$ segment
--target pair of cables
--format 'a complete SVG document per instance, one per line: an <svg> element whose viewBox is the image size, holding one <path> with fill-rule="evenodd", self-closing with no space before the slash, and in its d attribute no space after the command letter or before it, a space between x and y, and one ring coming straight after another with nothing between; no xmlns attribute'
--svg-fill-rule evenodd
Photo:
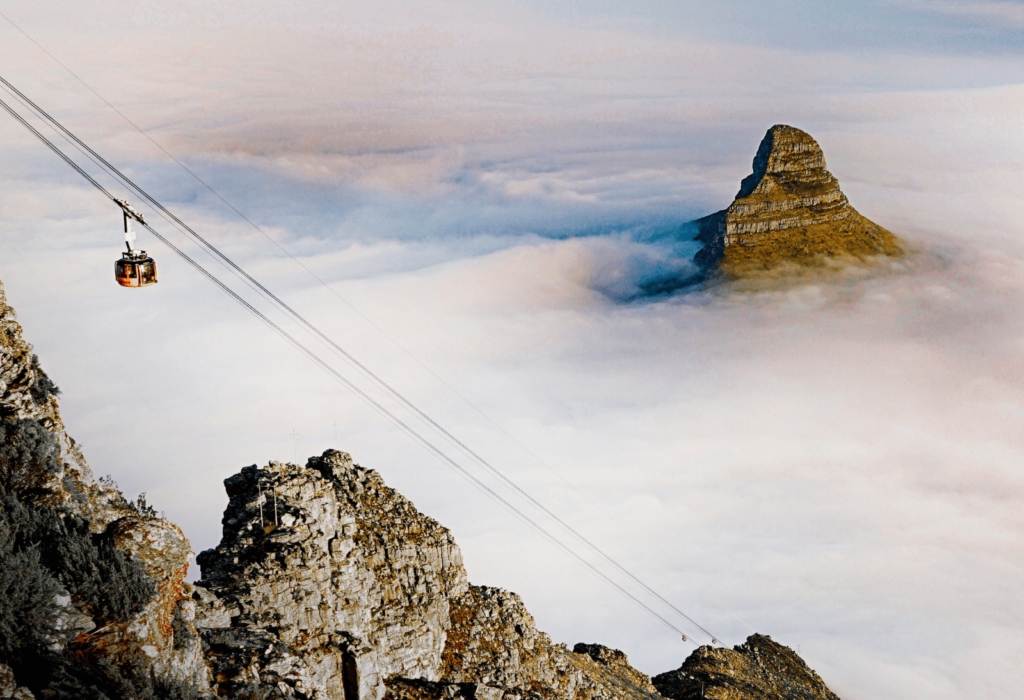
<svg viewBox="0 0 1024 700"><path fill-rule="evenodd" d="M631 581L709 637L713 644L720 643L713 634L627 569L460 440L344 349L174 214L5 79L0 77L4 89L98 167L144 200L169 223L191 238L242 281L421 420L432 430L486 470L508 488L555 523L570 536ZM302 342L236 292L150 225L142 224L146 229L183 259L190 266L229 296L321 369L354 393L369 406L481 491L501 505L576 562L685 639L686 635L679 628L550 532L533 518L485 483L413 427L342 374ZM0 105L47 147L113 202L119 201L94 178L7 103L0 99Z"/></svg>

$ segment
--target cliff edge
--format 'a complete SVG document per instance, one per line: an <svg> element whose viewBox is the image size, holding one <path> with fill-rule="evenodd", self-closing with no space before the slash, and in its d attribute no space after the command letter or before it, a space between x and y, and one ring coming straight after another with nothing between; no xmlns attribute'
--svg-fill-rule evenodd
<svg viewBox="0 0 1024 700"><path fill-rule="evenodd" d="M110 479L96 480L78 446L65 430L56 398L61 392L40 366L0 285L0 669L1 697L34 697L56 700L120 698L189 700L209 695L209 673L191 617L190 587L184 580L192 551L179 527L162 518L143 499L127 501Z"/></svg>
<svg viewBox="0 0 1024 700"><path fill-rule="evenodd" d="M743 179L737 196L728 208L692 222L697 229L696 240L703 244L694 261L707 273L719 272L728 277L741 277L753 271L769 269L787 263L812 266L825 258L847 257L862 260L874 256L897 256L902 254L903 246L894 234L864 217L851 206L834 176L827 170L823 152L815 140L802 130L787 125L777 125L770 128L761 142L754 159L752 174Z"/></svg>

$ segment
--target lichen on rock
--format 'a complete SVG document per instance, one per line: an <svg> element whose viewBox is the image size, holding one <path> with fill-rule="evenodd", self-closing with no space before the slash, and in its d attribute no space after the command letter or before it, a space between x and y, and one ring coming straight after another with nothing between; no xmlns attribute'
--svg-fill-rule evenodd
<svg viewBox="0 0 1024 700"><path fill-rule="evenodd" d="M203 571L192 598L197 599L196 619L219 692L245 698L263 692L336 700L373 700L381 698L498 698L607 699L618 697L657 698L648 678L628 666L624 653L611 651L598 661L588 652L574 653L539 631L518 595L495 587L469 586L460 551L450 532L385 484L377 473L354 464L348 454L330 450L301 466L273 462L261 469L251 466L224 481L230 499L224 515L222 543L197 557ZM203 626L219 604L230 618L230 625Z"/></svg>

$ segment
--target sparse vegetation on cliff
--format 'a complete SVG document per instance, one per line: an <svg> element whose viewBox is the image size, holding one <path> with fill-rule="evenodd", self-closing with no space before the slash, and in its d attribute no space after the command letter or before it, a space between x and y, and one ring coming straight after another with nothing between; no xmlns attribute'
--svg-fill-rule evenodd
<svg viewBox="0 0 1024 700"><path fill-rule="evenodd" d="M155 586L142 566L113 545L109 537L92 533L88 520L32 500L50 475L60 470L60 451L55 437L35 420L6 416L0 419L0 663L10 667L19 683L46 700L75 700L191 698L189 686L155 679L146 656L140 651L116 662L96 654L88 632L99 624L123 623L142 610L155 594Z"/></svg>

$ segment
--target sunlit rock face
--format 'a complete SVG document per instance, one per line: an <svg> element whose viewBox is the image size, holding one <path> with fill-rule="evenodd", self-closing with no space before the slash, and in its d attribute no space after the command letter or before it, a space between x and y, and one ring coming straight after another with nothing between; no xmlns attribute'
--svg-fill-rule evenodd
<svg viewBox="0 0 1024 700"><path fill-rule="evenodd" d="M196 602L195 622L206 644L208 661L219 693L235 697L262 697L261 693L335 700L412 699L534 697L606 700L619 697L658 698L647 677L631 668L622 652L573 652L541 632L517 595L502 589L469 585L459 549L449 531L418 511L406 498L386 486L377 472L355 465L347 454L331 450L301 466L273 463L264 468L248 467L225 481L230 501L224 515L222 544L198 556L203 573L192 597Z"/></svg>
<svg viewBox="0 0 1024 700"><path fill-rule="evenodd" d="M492 587L471 586L463 596L451 602L451 623L443 657L442 682L427 685L406 679L388 680L389 696L397 700L439 700L452 696L497 699L535 698L605 700L624 698L639 700L662 700L648 677L631 667L623 652L595 644L577 644L572 652L563 644L555 644L548 635L538 630L532 616L515 593Z"/></svg>
<svg viewBox="0 0 1024 700"><path fill-rule="evenodd" d="M409 501L385 485L376 472L354 465L347 454L332 450L302 466L274 463L263 469L249 467L225 481L230 501L224 516L222 544L199 555L203 577L200 584L220 599L232 618L229 628L205 632L216 680L229 692L253 683L285 684L291 691L322 698L380 698L385 693L384 680L395 676L438 680L450 617L450 601L466 592L468 585L460 551L449 531L417 511Z"/></svg>
<svg viewBox="0 0 1024 700"><path fill-rule="evenodd" d="M753 634L745 642L731 649L704 646L694 651L679 669L655 676L652 682L662 696L671 700L689 700L695 698L712 698L719 700L840 700L827 687L820 677L791 649L775 642L767 635Z"/></svg>
<svg viewBox="0 0 1024 700"><path fill-rule="evenodd" d="M102 648L105 654L114 658L126 658L140 649L152 663L152 670L156 675L175 679L205 692L209 687L209 672L194 625L194 605L187 597L192 588L185 580L192 551L189 542L177 525L161 518L146 518L135 516L120 518L105 530L117 546L143 565L156 587L156 594L144 610L125 623L107 625L93 633L96 646Z"/></svg>
<svg viewBox="0 0 1024 700"><path fill-rule="evenodd" d="M476 682L518 694L538 693L548 697L575 698L584 682L583 675L573 663L572 655L565 646L553 644L549 637L537 629L533 618L516 594L496 588L472 586L463 597L453 602L452 628L449 632L444 658L443 677L450 683Z"/></svg>
<svg viewBox="0 0 1024 700"><path fill-rule="evenodd" d="M452 612L452 628L449 632L445 650L443 676L447 681L455 683L475 681L509 689L518 688L543 687L555 695L572 697L579 682L579 674L566 657L567 648L553 644L549 637L537 629L533 618L516 594L500 589L473 585L466 594L454 602Z"/></svg>
<svg viewBox="0 0 1024 700"><path fill-rule="evenodd" d="M747 270L770 268L784 263L811 264L825 257L849 256L860 259L877 255L895 256L903 252L900 242L892 233L862 216L850 205L837 180L827 169L823 152L815 140L807 133L790 126L777 125L768 130L754 158L752 174L744 178L735 200L728 208L693 222L698 230L697 240L705 245L696 255L696 262L706 270L718 270L740 275Z"/></svg>

